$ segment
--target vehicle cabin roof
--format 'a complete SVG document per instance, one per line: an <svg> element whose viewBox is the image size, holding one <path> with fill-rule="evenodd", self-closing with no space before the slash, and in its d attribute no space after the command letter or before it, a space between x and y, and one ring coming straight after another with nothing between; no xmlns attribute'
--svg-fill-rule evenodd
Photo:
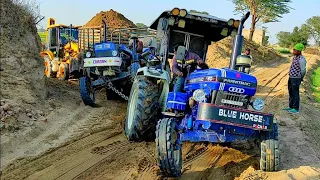
<svg viewBox="0 0 320 180"><path fill-rule="evenodd" d="M220 40L230 35L231 35L232 30L237 30L237 28L236 27L228 26L227 22L229 22L227 20L219 18L214 16L203 14L196 13L192 13L188 12L187 16L183 17L177 17L186 21L185 26L184 28L179 28L177 24L176 23L173 27L174 30L179 30L185 32L193 33L195 34L204 35L204 38L215 42ZM165 11L151 24L150 28L153 29L157 30L158 24L160 18L164 18L175 17L171 15L171 11ZM227 36L225 36L221 35L222 29L224 28L228 28L229 30Z"/></svg>

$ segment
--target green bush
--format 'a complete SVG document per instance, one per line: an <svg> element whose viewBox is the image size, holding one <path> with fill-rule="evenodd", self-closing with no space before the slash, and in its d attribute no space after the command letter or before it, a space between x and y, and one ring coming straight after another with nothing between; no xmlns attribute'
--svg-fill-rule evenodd
<svg viewBox="0 0 320 180"><path fill-rule="evenodd" d="M314 93L315 98L317 102L320 102L320 67L318 67L313 73L311 77L312 85L312 89Z"/></svg>
<svg viewBox="0 0 320 180"><path fill-rule="evenodd" d="M279 47L275 47L275 50L280 53L283 54L290 54L291 53L290 49L286 48Z"/></svg>

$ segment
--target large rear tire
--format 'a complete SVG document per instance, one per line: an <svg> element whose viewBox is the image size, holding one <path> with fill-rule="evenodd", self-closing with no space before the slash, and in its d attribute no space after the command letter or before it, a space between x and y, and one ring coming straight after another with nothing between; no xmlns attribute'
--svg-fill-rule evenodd
<svg viewBox="0 0 320 180"><path fill-rule="evenodd" d="M159 103L159 97L160 95L157 84L147 77L143 76L136 76L130 94L128 103L126 120L125 125L125 133L129 141L140 141L144 140L148 141L150 140L154 140L155 134L156 124L160 110Z"/></svg>
<svg viewBox="0 0 320 180"><path fill-rule="evenodd" d="M83 76L85 77L81 77L80 80L79 85L81 97L85 105L94 106L95 104L95 96L94 91L91 85L91 79L87 76Z"/></svg>
<svg viewBox="0 0 320 180"><path fill-rule="evenodd" d="M182 148L178 141L179 141L179 135L177 129L177 124L174 118L167 118L160 120L157 125L156 136L156 144L158 164L162 174L168 177L178 177L181 175L182 163Z"/></svg>

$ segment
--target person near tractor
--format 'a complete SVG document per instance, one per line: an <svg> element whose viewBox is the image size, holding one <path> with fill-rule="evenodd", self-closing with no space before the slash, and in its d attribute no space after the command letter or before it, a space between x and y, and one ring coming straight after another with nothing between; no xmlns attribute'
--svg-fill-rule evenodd
<svg viewBox="0 0 320 180"><path fill-rule="evenodd" d="M136 39L136 52L138 53L142 53L143 51L143 46L144 48L143 42L138 39ZM133 42L130 42L129 45L129 47L133 48Z"/></svg>
<svg viewBox="0 0 320 180"><path fill-rule="evenodd" d="M245 52L243 53L242 54L242 55L246 55L250 57L252 62L253 62L253 59L250 53L251 53L251 52L250 48L246 48Z"/></svg>
<svg viewBox="0 0 320 180"><path fill-rule="evenodd" d="M291 66L289 72L288 88L289 96L289 106L290 107L283 109L288 111L291 113L298 113L299 111L299 105L300 101L299 88L302 81L306 73L306 61L305 57L301 53L305 46L301 43L299 43L295 45L293 49L293 53L294 57L293 57Z"/></svg>
<svg viewBox="0 0 320 180"><path fill-rule="evenodd" d="M176 59L176 56L179 45L178 45L174 47L174 55L172 63L172 70L174 75L176 75L176 81L174 85L174 92L182 92L184 88L185 78L187 77L188 73L187 66L186 62L194 62L191 64L190 71L191 72L192 72L197 68L197 64L199 66L205 63L204 62L196 53L195 53L188 51L186 51L184 59L184 61Z"/></svg>
<svg viewBox="0 0 320 180"><path fill-rule="evenodd" d="M138 53L142 53L143 49L143 45L144 47L142 40L141 42L138 38L136 42L137 46L136 51Z"/></svg>

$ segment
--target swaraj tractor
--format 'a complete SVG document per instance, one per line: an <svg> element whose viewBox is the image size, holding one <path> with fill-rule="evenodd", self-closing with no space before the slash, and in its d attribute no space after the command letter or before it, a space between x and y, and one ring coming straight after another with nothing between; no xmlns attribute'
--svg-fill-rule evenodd
<svg viewBox="0 0 320 180"><path fill-rule="evenodd" d="M49 18L47 27L46 32L46 45L45 49L41 51L40 55L44 58L45 71L45 75L50 78L54 77L58 78L62 80L68 80L70 77L79 78L81 73L81 65L82 57L79 50L78 43L78 30L79 26L71 26L73 25L68 26L60 24L56 24L54 18Z"/></svg>
<svg viewBox="0 0 320 180"><path fill-rule="evenodd" d="M107 97L109 100L118 98L122 98L128 101L128 95L137 71L140 67L141 61L144 57L150 54L154 48L150 47L145 49L145 52L141 53L136 53L136 46L138 35L136 32L131 33L131 37L126 38L125 44L122 44L120 40L118 43L113 40L113 32L108 36L106 21L102 21L104 25L103 32L100 32L103 29L96 30L88 31L88 35L87 39L92 39L87 41L87 44L84 61L84 76L80 78L80 91L82 99L85 105L95 106L95 91L105 87L107 91ZM120 32L119 37L121 39L124 34L124 29L120 30L115 30ZM99 31L99 36L100 41L94 41L97 39L97 35L95 35L94 31ZM132 40L132 49L131 49L125 45L128 45L130 40ZM108 37L112 38L109 40L106 38Z"/></svg>
<svg viewBox="0 0 320 180"><path fill-rule="evenodd" d="M227 21L213 16L190 13L182 9L175 8L170 12L163 12L150 27L157 29L164 40L161 47L167 53L163 53L163 61L167 61L168 54L172 53L172 47L176 44L181 44L185 46L179 46L176 55L177 61L183 62L187 69L193 62L184 61L186 50L197 53L204 61L209 43L218 41L230 35L234 36L233 49L229 68L216 69L205 66L196 68L193 72L188 71L188 75L186 79L183 92L169 92L165 95L168 85L161 83L162 77L161 75L139 74L139 69L136 78L137 86L132 89L129 101L127 119L125 127L126 136L131 140L137 141L146 139L154 130L155 136L158 164L163 175L176 177L181 175L182 163L182 143L186 141L193 142L207 142L228 144L235 141L252 139L260 142L261 151L260 164L260 169L266 171L276 171L279 166L278 130L274 115L260 112L264 109L264 101L259 98L253 98L257 89L257 79L248 73L251 63L251 57L240 54L242 49L243 38L242 34L243 24L249 16L249 12L240 20L231 19ZM163 69L157 74L168 74ZM159 97L166 97L165 104ZM163 109L159 116L158 110Z"/></svg>

